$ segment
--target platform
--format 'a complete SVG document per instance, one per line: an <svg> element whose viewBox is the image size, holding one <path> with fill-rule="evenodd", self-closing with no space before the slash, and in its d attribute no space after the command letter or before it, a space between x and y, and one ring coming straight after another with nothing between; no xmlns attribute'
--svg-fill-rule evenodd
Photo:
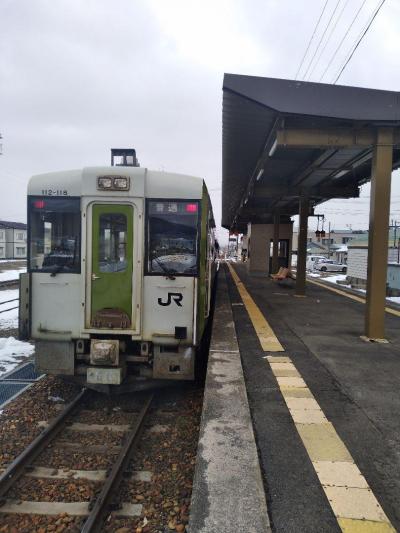
<svg viewBox="0 0 400 533"><path fill-rule="evenodd" d="M263 484L257 452L244 379L229 297L225 269L219 271L214 318L211 340L196 466L192 495L189 530L192 533L231 533L235 532L258 533L271 533Z"/></svg>
<svg viewBox="0 0 400 533"><path fill-rule="evenodd" d="M278 532L383 532L400 530L400 357L400 317L386 312L386 329L389 344L368 343L362 340L365 304L344 293L308 283L306 298L296 298L293 282L276 283L266 278L248 276L244 264L229 264L228 287L262 470L272 530ZM278 343L275 347L262 348L267 326Z"/></svg>

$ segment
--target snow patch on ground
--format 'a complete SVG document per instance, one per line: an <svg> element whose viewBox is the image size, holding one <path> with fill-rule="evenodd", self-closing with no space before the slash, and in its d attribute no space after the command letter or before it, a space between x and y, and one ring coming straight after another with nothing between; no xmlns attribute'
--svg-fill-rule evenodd
<svg viewBox="0 0 400 533"><path fill-rule="evenodd" d="M19 298L19 289L8 289L6 290L1 290L0 293L0 304L5 301L11 300L17 298ZM18 304L18 302L9 302L12 304Z"/></svg>
<svg viewBox="0 0 400 533"><path fill-rule="evenodd" d="M400 297L388 297L387 300L391 301L397 304L400 304Z"/></svg>
<svg viewBox="0 0 400 533"><path fill-rule="evenodd" d="M20 268L22 269L8 270L4 271L0 273L0 282L5 281L18 280L21 273L25 273L26 272L26 268Z"/></svg>
<svg viewBox="0 0 400 533"><path fill-rule="evenodd" d="M18 328L18 308L6 312L0 313L0 330ZM7 303L3 304L2 302L19 298L19 289L13 290L4 290L0 291L0 311L14 307L18 307L19 302L17 301Z"/></svg>
<svg viewBox="0 0 400 533"><path fill-rule="evenodd" d="M346 274L341 274L337 275L329 276L323 278L321 277L324 281L335 284L339 284L336 282L340 282L340 286L349 287L350 287L350 284L345 284L341 282L347 281L346 280Z"/></svg>
<svg viewBox="0 0 400 533"><path fill-rule="evenodd" d="M0 375L1 375L11 370L15 367L25 358L31 355L34 351L34 346L26 342L19 341L13 337L9 337L7 338L0 338Z"/></svg>

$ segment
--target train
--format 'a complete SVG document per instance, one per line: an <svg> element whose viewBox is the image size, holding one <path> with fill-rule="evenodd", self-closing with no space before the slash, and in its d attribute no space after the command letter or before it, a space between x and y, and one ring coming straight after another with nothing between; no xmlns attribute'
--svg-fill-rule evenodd
<svg viewBox="0 0 400 533"><path fill-rule="evenodd" d="M202 178L139 167L134 149L112 149L111 166L45 173L33 176L28 183L28 269L20 278L20 338L35 340L35 364L38 372L68 377L84 386L107 392L138 390L183 380L194 380L196 366L203 355L201 348L210 314L218 251L212 206L205 182Z"/></svg>

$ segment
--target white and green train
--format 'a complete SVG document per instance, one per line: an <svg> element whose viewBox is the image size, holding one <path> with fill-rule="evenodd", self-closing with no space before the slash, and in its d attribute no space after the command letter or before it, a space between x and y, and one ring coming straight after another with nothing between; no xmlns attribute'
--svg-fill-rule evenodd
<svg viewBox="0 0 400 533"><path fill-rule="evenodd" d="M210 201L204 180L195 177L151 170L134 166L110 166L42 174L31 178L28 188L28 273L21 278L20 328L22 336L36 341L36 365L39 371L72 377L87 386L104 390L114 386L124 390L134 390L157 384L164 380L193 380L199 350L209 315L217 245L214 236L214 220Z"/></svg>

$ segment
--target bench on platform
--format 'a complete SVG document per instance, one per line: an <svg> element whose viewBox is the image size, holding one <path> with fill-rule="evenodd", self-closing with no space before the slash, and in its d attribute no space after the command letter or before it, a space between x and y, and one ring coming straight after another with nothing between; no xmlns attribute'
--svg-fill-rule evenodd
<svg viewBox="0 0 400 533"><path fill-rule="evenodd" d="M280 267L279 271L275 274L271 274L271 278L275 281L282 281L286 279L294 279L294 278L289 268L284 267Z"/></svg>

